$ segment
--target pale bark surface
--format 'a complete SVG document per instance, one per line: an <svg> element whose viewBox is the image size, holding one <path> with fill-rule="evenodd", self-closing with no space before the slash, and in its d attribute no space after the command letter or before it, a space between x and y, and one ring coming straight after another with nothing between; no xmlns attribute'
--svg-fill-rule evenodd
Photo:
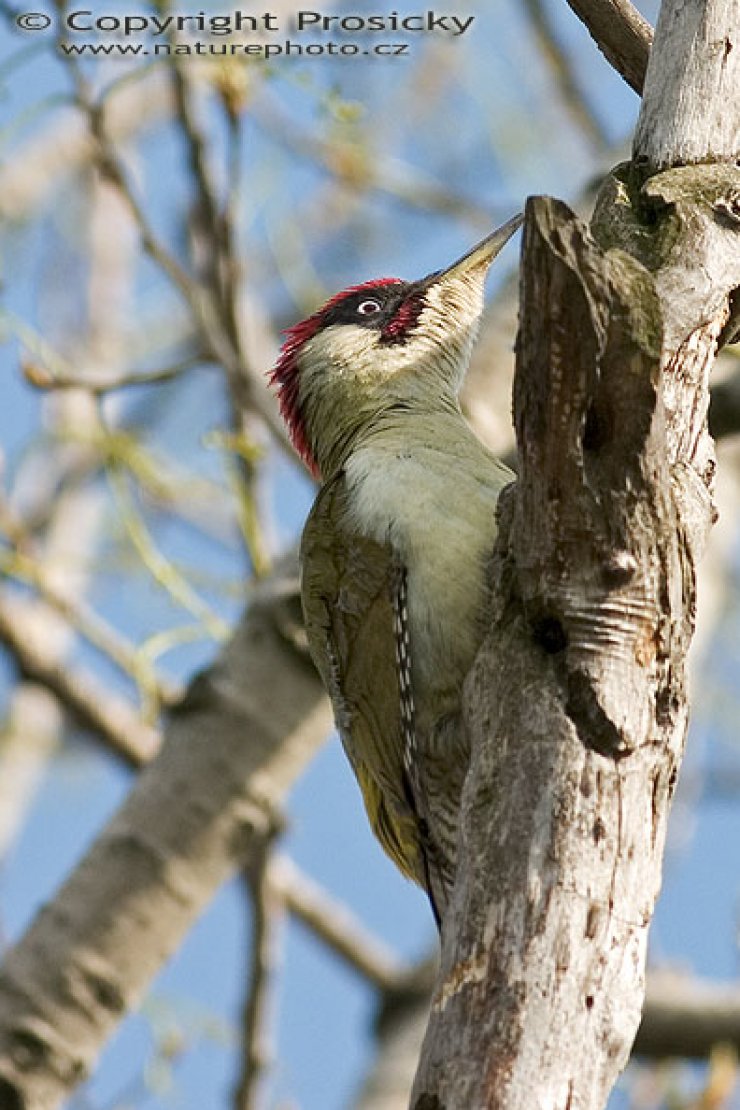
<svg viewBox="0 0 740 1110"><path fill-rule="evenodd" d="M635 136L635 153L656 169L673 165L736 157L740 151L740 115L736 108L740 78L740 0L725 0L715 3L663 3L656 29L660 50L651 55L641 113Z"/></svg>
<svg viewBox="0 0 740 1110"><path fill-rule="evenodd" d="M682 1057L707 1059L719 1044L740 1052L740 989L733 984L700 980L693 976L658 972L648 977L642 1018L633 1047L633 1054L646 1060ZM429 1014L431 987L427 993L409 994L403 999L391 998L381 1013L376 1032L377 1054L353 1105L353 1110L406 1110L418 1062L419 1052Z"/></svg>
<svg viewBox="0 0 740 1110"><path fill-rule="evenodd" d="M624 166L608 180L589 230L561 203L541 198L528 202L522 265L522 303L514 402L519 452L519 481L503 496L494 571L497 599L490 634L470 678L467 697L474 758L464 797L462 866L443 938L442 967L412 1098L414 1110L491 1106L501 1110L598 1110L628 1058L642 1010L647 933L660 883L663 842L687 725L686 658L694 621L696 565L711 523L713 454L706 428L708 374L740 275L737 150L740 82L731 90L712 75L727 55L706 47L703 29L738 49L738 4L666 1L655 41L634 157L649 170L686 159L716 163L668 170L655 176ZM664 67L681 69L695 82L683 90L683 112L671 105L663 128ZM700 123L694 96L710 119L725 114L720 140Z"/></svg>
<svg viewBox="0 0 740 1110"><path fill-rule="evenodd" d="M330 731L328 702L308 660L288 645L276 625L274 605L254 603L219 661L192 684L188 697L169 725L161 754L143 773L117 814L64 885L5 960L0 975L0 1107L4 1110L44 1110L58 1105L86 1075L114 1026L141 996L149 982L222 883L249 860L250 854L274 829L282 799Z"/></svg>

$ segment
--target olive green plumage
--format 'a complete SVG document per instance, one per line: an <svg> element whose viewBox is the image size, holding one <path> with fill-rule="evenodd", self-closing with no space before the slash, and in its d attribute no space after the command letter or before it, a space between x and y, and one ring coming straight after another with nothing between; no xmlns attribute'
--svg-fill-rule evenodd
<svg viewBox="0 0 740 1110"><path fill-rule="evenodd" d="M392 421L373 434L372 459L366 471L359 463L370 448L359 445L341 470L322 487L305 526L301 548L303 606L310 649L334 706L339 733L359 784L373 831L401 871L427 890L438 919L443 915L455 877L460 797L469 760L469 746L459 711L462 683L484 634L487 591L487 565L495 537L495 504L500 491L513 475L474 438L459 411L424 420L433 443L416 445L421 465L405 458ZM405 720L399 623L407 637L407 666L414 720ZM370 473L388 477L388 496L371 496L366 507L355 483L371 484ZM388 539L382 543L371 511L389 512ZM398 516L398 505L406 502L406 511Z"/></svg>
<svg viewBox="0 0 740 1110"><path fill-rule="evenodd" d="M394 614L392 602L395 571L391 549L359 534L349 523L346 482L341 472L321 489L304 529L301 547L302 582L301 587L305 619L311 653L334 705L340 736L361 789L370 822L383 847L405 875L424 885L424 864L419 848L418 820L404 789L404 761L399 674L394 649Z"/></svg>

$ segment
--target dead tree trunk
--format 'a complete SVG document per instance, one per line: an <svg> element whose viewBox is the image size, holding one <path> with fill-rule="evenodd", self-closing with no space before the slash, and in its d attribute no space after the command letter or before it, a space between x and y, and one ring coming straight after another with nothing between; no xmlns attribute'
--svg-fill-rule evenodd
<svg viewBox="0 0 740 1110"><path fill-rule="evenodd" d="M520 479L503 495L494 571L497 598L488 639L469 679L466 701L474 755L464 797L462 866L443 939L442 965L412 1099L414 1109L598 1110L628 1058L642 1007L647 934L660 881L666 821L682 754L688 716L685 671L695 609L695 569L712 520L713 451L706 427L709 372L740 285L740 7L738 0L664 0L648 72L633 161L610 175L588 228L559 201L535 197L526 207L514 405Z"/></svg>

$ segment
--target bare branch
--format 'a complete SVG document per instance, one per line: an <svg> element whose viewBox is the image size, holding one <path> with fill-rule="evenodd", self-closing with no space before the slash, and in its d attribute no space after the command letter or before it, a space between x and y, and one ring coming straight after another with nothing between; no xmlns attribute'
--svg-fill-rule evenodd
<svg viewBox="0 0 740 1110"><path fill-rule="evenodd" d="M492 221L491 209L473 199L425 175L411 164L394 159L377 159L368 153L366 157L359 156L355 149L348 150L340 143L319 139L314 134L310 137L264 92L255 108L254 121L276 141L286 145L306 159L323 167L338 180L354 190L369 190L387 194L412 208L459 216L480 227L490 228Z"/></svg>
<svg viewBox="0 0 740 1110"><path fill-rule="evenodd" d="M561 46L548 19L543 0L524 0L524 5L529 17L531 26L540 50L551 72L563 103L574 122L587 137L597 151L603 154L609 147L608 139L595 113L591 110L584 92L580 89L569 58Z"/></svg>
<svg viewBox="0 0 740 1110"><path fill-rule="evenodd" d="M324 943L379 990L389 992L401 990L408 978L409 970L376 938L370 935L363 925L344 904L337 901L302 872L287 857L276 857L269 867L269 880L278 896L284 901L286 907Z"/></svg>
<svg viewBox="0 0 740 1110"><path fill-rule="evenodd" d="M28 218L48 200L50 192L60 189L69 177L94 160L96 145L84 116L71 108L55 114L52 120L23 143L12 159L5 160L0 168L0 215L3 219L17 221ZM118 145L157 126L172 113L172 101L170 88L161 69L142 71L139 81L119 86L106 95L106 129L112 143Z"/></svg>
<svg viewBox="0 0 740 1110"><path fill-rule="evenodd" d="M208 291L186 270L158 237L129 180L125 167L109 135L105 120L105 103L96 103L75 59L69 55L64 55L74 82L78 103L87 115L91 133L97 145L97 161L101 171L119 191L138 229L143 249L162 270L182 296L198 326L206 352L222 365L233 381L242 380L238 360L226 337L222 335L221 322Z"/></svg>
<svg viewBox="0 0 740 1110"><path fill-rule="evenodd" d="M740 1048L740 990L736 984L715 983L685 976L657 973L648 979L644 1015L635 1041L634 1053L650 1057L707 1057L716 1044L723 1043Z"/></svg>
<svg viewBox="0 0 740 1110"><path fill-rule="evenodd" d="M225 239L221 205L209 162L209 152L205 135L198 121L194 101L194 93L190 67L180 56L172 58L171 71L174 86L176 113L187 147L191 174L196 190L194 233L201 251L202 287L212 301L214 313L229 336L230 343L235 352L239 352L239 338L235 331L236 319L234 312L233 289L227 289L224 279L226 257L232 244ZM239 390L243 393L243 383L238 375ZM229 267L228 272L233 274L233 267Z"/></svg>
<svg viewBox="0 0 740 1110"><path fill-rule="evenodd" d="M57 751L64 733L65 713L58 699L49 689L27 678L15 684L2 725L0 755L0 859L4 861L29 815L38 787L45 777L49 762ZM0 935L0 946L5 947L5 938Z"/></svg>
<svg viewBox="0 0 740 1110"><path fill-rule="evenodd" d="M174 88L176 112L187 146L191 174L197 190L198 205L205 229L211 240L211 246L216 249L221 245L220 224L221 206L209 164L206 138L197 120L193 98L193 91L188 65L180 56L174 56L170 67ZM208 278L215 293L219 289L217 272L211 271ZM218 265L218 258L213 258L212 265Z"/></svg>
<svg viewBox="0 0 740 1110"><path fill-rule="evenodd" d="M32 586L45 601L81 636L116 665L150 695L154 695L162 705L173 705L181 699L182 691L179 687L153 675L139 654L135 645L129 641L113 626L81 600L75 598L57 586L49 572L37 561L29 555L17 552L6 556L0 554L0 571Z"/></svg>
<svg viewBox="0 0 740 1110"><path fill-rule="evenodd" d="M587 28L598 47L612 66L638 94L642 93L653 36L652 27L641 15L629 0L567 0L568 4Z"/></svg>
<svg viewBox="0 0 740 1110"><path fill-rule="evenodd" d="M353 1110L408 1110L414 1075L417 1067L429 1013L432 989L430 984L428 989L406 999L396 996L390 1005L384 1005L376 1025L376 1043L377 1051L356 1098L352 1104Z"/></svg>
<svg viewBox="0 0 740 1110"><path fill-rule="evenodd" d="M264 1105L264 1088L268 1070L275 1059L271 1042L272 998L279 946L282 904L268 878L270 845L269 839L255 854L255 858L246 875L250 897L252 925L250 940L250 971L242 1018L241 1073L234 1096L234 1110L257 1110Z"/></svg>
<svg viewBox="0 0 740 1110"><path fill-rule="evenodd" d="M195 319L200 321L202 314L202 297L196 283L173 255L159 239L134 191L122 162L109 136L105 125L103 106L94 103L84 81L77 79L77 94L80 105L87 113L91 131L98 148L98 165L106 177L119 191L127 205L134 222L138 228L143 249L171 280L193 312Z"/></svg>
<svg viewBox="0 0 740 1110"><path fill-rule="evenodd" d="M33 635L35 622L30 619L29 604L0 595L0 638L10 650L24 674L53 692L65 708L73 713L85 727L92 729L119 756L129 765L140 767L153 757L159 746L158 730L144 722L129 703L106 688L87 671L62 661L43 635Z"/></svg>
<svg viewBox="0 0 740 1110"><path fill-rule="evenodd" d="M170 595L173 601L194 616L211 638L223 642L228 638L230 631L228 623L203 599L177 567L160 550L151 533L143 516L131 495L124 475L118 467L111 465L106 473L127 535L145 567L164 592Z"/></svg>
<svg viewBox="0 0 740 1110"><path fill-rule="evenodd" d="M134 372L121 371L103 376L95 375L81 377L50 372L48 368L28 359L22 360L21 369L27 381L36 388L44 390L63 389L83 389L95 395L100 395L131 387L169 382L179 377L187 371L200 366L209 361L200 354L193 354L170 365L157 370Z"/></svg>
<svg viewBox="0 0 740 1110"><path fill-rule="evenodd" d="M222 229L225 252L224 267L224 283L233 317L237 340L241 341L239 325L239 313L242 296L241 286L240 241L239 237L241 208L243 201L243 190L242 133L239 113L240 105L238 94L229 95L222 90L222 99L226 111L228 131L227 172L226 199L223 208Z"/></svg>

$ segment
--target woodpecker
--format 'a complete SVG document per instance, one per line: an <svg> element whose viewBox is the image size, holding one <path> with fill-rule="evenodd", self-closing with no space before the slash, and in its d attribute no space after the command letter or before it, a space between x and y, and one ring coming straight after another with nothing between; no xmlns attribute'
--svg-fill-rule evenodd
<svg viewBox="0 0 740 1110"><path fill-rule="evenodd" d="M338 732L361 789L370 823L379 841L403 873L426 889L439 928L452 890L456 866L459 802L470 755L460 708L462 684L482 639L487 599L487 563L494 545L496 501L514 474L475 437L457 402L482 314L485 278L490 264L522 222L517 215L450 266L414 282L385 278L352 287L338 294L307 319L289 328L271 379L294 446L321 485L301 540L301 594L310 652L333 703Z"/></svg>

